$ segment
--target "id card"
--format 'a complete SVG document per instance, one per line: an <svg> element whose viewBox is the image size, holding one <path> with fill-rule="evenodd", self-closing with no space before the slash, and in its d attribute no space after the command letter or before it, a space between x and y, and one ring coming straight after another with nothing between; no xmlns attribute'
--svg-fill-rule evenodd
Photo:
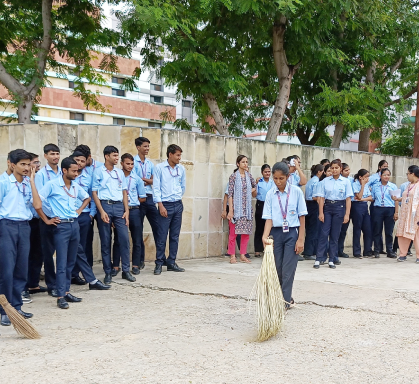
<svg viewBox="0 0 419 384"><path fill-rule="evenodd" d="M285 233L289 232L289 223L286 221L284 221L283 224L283 232Z"/></svg>

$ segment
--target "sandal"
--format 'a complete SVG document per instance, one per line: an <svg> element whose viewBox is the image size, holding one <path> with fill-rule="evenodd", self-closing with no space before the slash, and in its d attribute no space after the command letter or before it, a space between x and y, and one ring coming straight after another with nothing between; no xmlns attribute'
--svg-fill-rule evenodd
<svg viewBox="0 0 419 384"><path fill-rule="evenodd" d="M245 263L250 263L252 262L248 259L247 259L245 255L241 255L240 258L240 262Z"/></svg>
<svg viewBox="0 0 419 384"><path fill-rule="evenodd" d="M236 257L234 256L230 256L230 264L234 264L237 263Z"/></svg>

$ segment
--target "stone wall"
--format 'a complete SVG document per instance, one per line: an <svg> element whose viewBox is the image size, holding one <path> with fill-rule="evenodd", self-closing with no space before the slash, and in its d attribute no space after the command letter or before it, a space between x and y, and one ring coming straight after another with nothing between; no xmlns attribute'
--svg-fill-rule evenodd
<svg viewBox="0 0 419 384"><path fill-rule="evenodd" d="M365 168L375 172L379 161L383 158L387 160L392 171L392 181L399 185L407 179L405 175L407 167L415 163L418 159L390 156L385 156L367 153L333 150L325 148L267 142L255 140L220 136L183 131L123 126L115 126L35 124L30 125L14 124L0 126L0 162L5 168L7 154L11 149L21 148L42 155L42 147L48 143L58 143L63 157L69 155L77 144L88 144L94 158L103 161L102 149L107 145L114 145L120 149L121 153L129 152L136 155L134 139L139 136L146 136L151 142L149 157L156 164L166 159L166 147L174 142L183 148L182 163L186 169L187 186L184 198L184 211L182 229L180 237L179 258L197 258L223 255L226 250L228 234L228 226L226 221L222 222L221 215L223 194L230 175L235 167L235 161L238 154L243 154L249 157L250 171L255 178L260 176L260 166L266 162L271 165L290 155L297 155L301 157L303 168L308 176L310 167L324 158L339 158L350 165L352 175L359 169ZM155 257L155 247L149 224L145 219L145 231L146 258L152 261ZM352 231L349 227L346 245L352 245ZM100 255L97 235L95 244L96 256ZM253 240L249 244L249 252L253 252Z"/></svg>

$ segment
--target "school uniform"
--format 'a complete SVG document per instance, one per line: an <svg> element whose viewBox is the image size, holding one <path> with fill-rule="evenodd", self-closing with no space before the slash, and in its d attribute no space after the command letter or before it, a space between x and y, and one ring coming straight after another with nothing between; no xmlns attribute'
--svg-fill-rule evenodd
<svg viewBox="0 0 419 384"><path fill-rule="evenodd" d="M299 175L298 171L293 172L295 173L290 173L288 180L288 184L289 183L298 187L301 187L300 183L300 179L301 179Z"/></svg>
<svg viewBox="0 0 419 384"><path fill-rule="evenodd" d="M45 276L45 282L50 293L56 288L55 266L53 256L56 251L53 238L54 238L54 225L48 225L42 220L39 221L39 227L42 240L42 244L41 242ZM37 172L35 176L35 184L38 191L42 189L47 182L62 177L62 172L59 166L56 174L48 164L47 164ZM51 218L53 214L47 201L42 202L42 210L48 218Z"/></svg>
<svg viewBox="0 0 419 384"><path fill-rule="evenodd" d="M347 223L343 223L341 229L341 230L338 241L338 257L344 257L344 242L345 242L347 232L350 222L349 220ZM349 177L347 179L349 180L351 187L354 180L353 177ZM348 255L345 256L346 257L348 257ZM351 215L350 218L351 220Z"/></svg>
<svg viewBox="0 0 419 384"><path fill-rule="evenodd" d="M374 252L376 253L381 251L380 246L380 237L384 226L386 250L388 254L392 252L393 242L394 217L395 209L395 204L390 195L390 191L398 189L396 185L390 182L384 186L381 182L373 185L372 190L372 196L374 200L374 210L372 219L373 221L374 247Z"/></svg>
<svg viewBox="0 0 419 384"><path fill-rule="evenodd" d="M262 217L264 204L267 192L272 188L274 184L273 180L269 180L267 183L262 177L257 184L256 188L257 190L256 203L255 216L255 220L256 226L255 224L254 243L254 248L255 252L264 252L264 246L262 240L263 233L264 231L265 221Z"/></svg>
<svg viewBox="0 0 419 384"><path fill-rule="evenodd" d="M378 172L371 175L370 174L369 180L365 187L370 189L372 193L372 189L375 184L380 184L381 180L381 172ZM374 221L373 216L374 218L374 202L370 202L370 211L371 227L374 234ZM382 234L380 234L379 242L379 246L377 250L377 251L381 252L384 248L383 245L383 241Z"/></svg>
<svg viewBox="0 0 419 384"><path fill-rule="evenodd" d="M174 170L169 164L167 160L155 166L155 172L153 178L153 199L154 203L162 203L167 212L167 217L162 217L159 212L158 221L158 234L156 244L156 265L160 266L167 262L168 265L175 265L179 240L179 236L181 228L183 208L182 200L186 187L186 172L184 167L180 164L175 165ZM169 256L166 261L165 251L167 237L169 234Z"/></svg>
<svg viewBox="0 0 419 384"><path fill-rule="evenodd" d="M142 246L141 242L143 230L143 222L141 219L141 212L140 208L141 206L139 198L146 198L146 195L143 180L138 177L133 171L130 175L125 177L127 186L128 201L129 209L129 226L132 242L132 266L141 266ZM113 252L113 267L119 267L120 261L119 241L117 231L115 234Z"/></svg>
<svg viewBox="0 0 419 384"><path fill-rule="evenodd" d="M69 190L65 185L64 179L60 177L46 183L38 192L41 200L47 203L51 210L52 217L59 217L60 223L53 227L53 240L56 251L56 287L58 297L63 297L70 291L71 277L76 260L80 239L80 232L77 209L77 200L79 199L83 201L89 197L88 193L74 181L72 181Z"/></svg>
<svg viewBox="0 0 419 384"><path fill-rule="evenodd" d="M28 178L23 178L22 183L18 182L13 174L0 181L0 241L2 254L0 258L0 294L4 294L9 302L16 310L20 310L23 303L21 295L25 288L27 282L28 270L28 261L30 246L29 239L31 230L29 223L33 216L30 207L33 201L30 182ZM1 315L7 315L1 306L0 311Z"/></svg>
<svg viewBox="0 0 419 384"><path fill-rule="evenodd" d="M398 236L396 236L394 237L393 246L393 252L397 252L397 251L399 247L398 240ZM410 183L408 180L407 182L403 183L400 187L401 193L401 197ZM413 240L412 240L408 249L408 252L411 252L411 249L413 244ZM402 204L401 202L400 202L399 203L400 208Z"/></svg>
<svg viewBox="0 0 419 384"><path fill-rule="evenodd" d="M275 184L267 193L264 206L262 218L266 220L272 220L272 227L270 235L273 237L274 252L276 267L284 298L286 302L290 303L292 296L292 288L296 269L298 261L298 255L295 251L295 245L298 238L298 233L300 224L299 217L308 214L303 192L296 186L287 183L283 192L280 192ZM288 226L289 231L284 230L284 221Z"/></svg>
<svg viewBox="0 0 419 384"><path fill-rule="evenodd" d="M355 197L352 197L351 211L351 215L353 227L353 256L361 256L361 244L360 242L361 230L363 234L364 249L363 250L363 256L372 256L372 246L373 236L371 224L371 219L368 210L368 202L356 200ZM360 192L362 187L359 180L355 180L352 184L354 195ZM365 184L364 188L362 198L367 198L372 195L370 190Z"/></svg>
<svg viewBox="0 0 419 384"><path fill-rule="evenodd" d="M0 182L3 180L7 180L9 176L6 170L5 172L3 172L0 176Z"/></svg>
<svg viewBox="0 0 419 384"><path fill-rule="evenodd" d="M97 215L99 232L101 243L101 250L103 266L106 275L110 275L112 270L111 257L111 232L112 224L114 224L114 231L118 232L119 247L121 258L123 272L129 272L130 268L130 248L128 230L125 219L122 218L125 212L125 208L123 202L123 191L128 189L125 177L123 171L114 167L110 172L104 165L96 170L93 176L93 182L92 191L96 191L103 209L107 214L109 218L109 223L105 223L102 219L100 214Z"/></svg>
<svg viewBox="0 0 419 384"><path fill-rule="evenodd" d="M316 256L316 261L324 262L326 259L327 239L329 238L329 262L338 261L338 241L346 210L346 198L353 196L352 188L348 179L340 175L338 179L334 179L334 176L327 177L319 184L315 194L316 197L324 198L323 215L324 213L324 222L320 222L320 235L318 241L318 253Z"/></svg>
<svg viewBox="0 0 419 384"><path fill-rule="evenodd" d="M158 219L160 215L156 206L153 200L153 189L151 185L145 186L145 182L144 185L146 196L146 201L140 205L141 226L145 225L144 224L144 218L146 217L150 224L152 231L155 243L157 238L158 232ZM134 158L134 171L140 179L144 178L151 179L154 173L154 165L147 157L143 163L138 154ZM141 249L141 253L140 264L143 264L145 259L145 249L144 242L143 233L141 233L140 241Z"/></svg>
<svg viewBox="0 0 419 384"><path fill-rule="evenodd" d="M305 199L308 213L306 217L305 225L306 235L304 247L304 256L313 256L317 254L318 234L320 221L318 220L319 210L317 201L313 200L313 196L320 181L317 176L313 176L307 183L305 190Z"/></svg>

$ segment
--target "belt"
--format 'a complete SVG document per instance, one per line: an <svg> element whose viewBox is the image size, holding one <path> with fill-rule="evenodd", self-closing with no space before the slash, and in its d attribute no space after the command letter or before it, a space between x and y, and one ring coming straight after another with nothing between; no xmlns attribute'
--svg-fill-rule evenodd
<svg viewBox="0 0 419 384"><path fill-rule="evenodd" d="M146 194L147 197L152 197L154 195L152 194Z"/></svg>
<svg viewBox="0 0 419 384"><path fill-rule="evenodd" d="M13 220L5 218L0 220L4 220L8 223L11 224L17 224L15 225L24 224L28 224L29 222L29 220Z"/></svg>
<svg viewBox="0 0 419 384"><path fill-rule="evenodd" d="M330 200L326 199L325 202L331 204L342 203L346 201L344 200Z"/></svg>
<svg viewBox="0 0 419 384"><path fill-rule="evenodd" d="M138 209L140 209L140 206L129 206L129 210Z"/></svg>
<svg viewBox="0 0 419 384"><path fill-rule="evenodd" d="M110 205L115 204L122 203L122 201L106 200L101 200L100 199L101 203L105 203Z"/></svg>
<svg viewBox="0 0 419 384"><path fill-rule="evenodd" d="M60 223L71 223L77 221L77 218L72 218L68 219L60 219Z"/></svg>

